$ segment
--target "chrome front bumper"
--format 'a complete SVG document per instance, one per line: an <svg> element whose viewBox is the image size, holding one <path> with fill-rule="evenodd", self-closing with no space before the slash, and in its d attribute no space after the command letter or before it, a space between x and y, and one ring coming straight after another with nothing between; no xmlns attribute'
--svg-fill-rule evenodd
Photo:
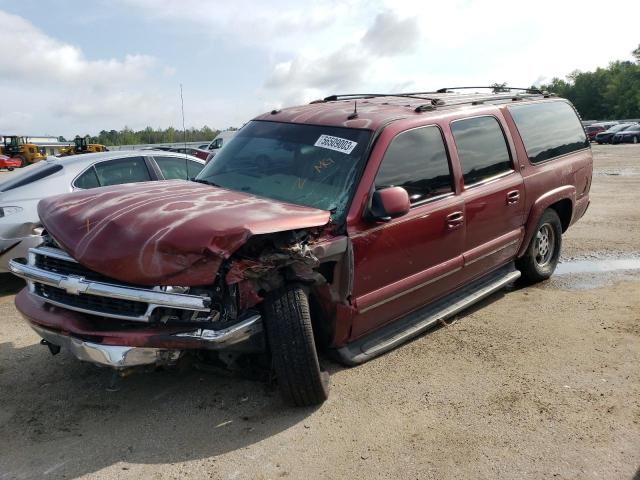
<svg viewBox="0 0 640 480"><path fill-rule="evenodd" d="M161 292L157 287L151 288L141 288L95 281L76 275L65 275L40 268L35 265L35 255L41 255L56 258L64 261L77 263L74 259L61 250L43 247L29 249L29 260L17 258L9 261L9 269L11 273L27 281L30 292L51 304L79 312L126 320L148 322L155 308L162 307L199 312L208 312L210 308L210 301L209 297L177 293ZM36 283L51 286L65 291L71 295L90 295L128 301L146 303L148 307L143 315L123 314L117 314L90 310L72 304L60 302L37 294L34 287Z"/></svg>
<svg viewBox="0 0 640 480"><path fill-rule="evenodd" d="M122 346L106 345L82 340L48 329L29 321L31 328L47 342L51 344L68 350L79 360L117 369L121 369L146 365L153 365L157 366L174 364L187 349L173 348ZM171 335L165 341L169 344L173 341L177 344L191 341L200 348L208 350L218 350L225 349L257 337L263 333L262 319L260 315L253 315L232 326L220 330L202 329Z"/></svg>
<svg viewBox="0 0 640 480"><path fill-rule="evenodd" d="M30 326L48 343L68 350L79 360L117 369L121 369L146 365L169 365L175 363L181 355L183 351L155 348L100 345L96 343L85 341L71 337L31 324Z"/></svg>

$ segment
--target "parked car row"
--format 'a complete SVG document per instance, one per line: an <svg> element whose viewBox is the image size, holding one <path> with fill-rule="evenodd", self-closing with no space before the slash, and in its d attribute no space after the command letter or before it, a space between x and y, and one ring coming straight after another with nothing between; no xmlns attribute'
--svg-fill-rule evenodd
<svg viewBox="0 0 640 480"><path fill-rule="evenodd" d="M636 144L640 143L640 124L635 124L624 129L615 134L612 138L611 142L612 144L625 143L631 143Z"/></svg>
<svg viewBox="0 0 640 480"><path fill-rule="evenodd" d="M38 202L44 198L70 192L120 184L159 180L180 179L184 180L195 177L204 167L205 163L202 159L164 151L120 151L114 152L92 153L65 158L50 157L16 172L0 183L0 272L6 272L8 263L11 258L26 256L29 248L39 245L42 241L42 226L37 213Z"/></svg>
<svg viewBox="0 0 640 480"><path fill-rule="evenodd" d="M636 123L623 123L621 124L617 124L612 126L606 130L600 132L595 135L594 140L599 144L623 143L625 142L621 140L622 136L618 137L617 141L614 143L614 137L618 134L628 130L633 131L633 129L640 127L640 124ZM636 144L637 142L637 135L631 135L628 137L624 137L625 139L629 138L630 143L634 143L632 139L636 138Z"/></svg>

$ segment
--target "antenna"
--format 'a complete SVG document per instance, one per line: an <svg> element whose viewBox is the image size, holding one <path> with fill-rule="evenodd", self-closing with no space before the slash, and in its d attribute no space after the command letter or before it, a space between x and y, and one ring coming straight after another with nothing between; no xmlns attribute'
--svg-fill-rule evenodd
<svg viewBox="0 0 640 480"><path fill-rule="evenodd" d="M182 115L183 137L184 147L185 163L185 167L187 170L188 173L187 155L186 129L185 126L184 106L183 95L183 87L181 82L180 87L181 109Z"/></svg>
<svg viewBox="0 0 640 480"><path fill-rule="evenodd" d="M349 121L350 120L355 119L358 117L357 106L357 100L354 100L354 111L347 117Z"/></svg>

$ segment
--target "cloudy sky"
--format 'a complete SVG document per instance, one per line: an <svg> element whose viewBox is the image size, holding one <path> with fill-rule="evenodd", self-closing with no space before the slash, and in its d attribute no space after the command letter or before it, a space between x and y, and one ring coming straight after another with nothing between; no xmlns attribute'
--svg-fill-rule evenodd
<svg viewBox="0 0 640 480"><path fill-rule="evenodd" d="M512 86L526 86L558 76L563 77L574 69L590 70L616 59L631 59L630 53L640 42L640 0L616 0L607 12L602 1L535 0L449 0L445 1L375 0L240 0L218 1L192 0L0 0L0 133L45 134L72 136L112 129L181 126L179 85L183 83L186 126L236 127L262 111L308 101L334 93L433 90L444 86L477 85L505 82Z"/></svg>

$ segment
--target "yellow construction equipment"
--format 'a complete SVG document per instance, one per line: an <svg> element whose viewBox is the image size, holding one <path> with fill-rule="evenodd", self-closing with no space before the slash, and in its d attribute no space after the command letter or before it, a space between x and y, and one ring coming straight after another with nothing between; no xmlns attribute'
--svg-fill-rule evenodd
<svg viewBox="0 0 640 480"><path fill-rule="evenodd" d="M84 137L76 136L74 140L74 145L67 147L61 148L58 156L65 156L88 153L103 152L108 150L105 145L97 144L93 144L89 143L89 137L88 135Z"/></svg>
<svg viewBox="0 0 640 480"><path fill-rule="evenodd" d="M46 156L40 153L38 146L32 143L27 143L24 137L12 135L8 136L3 136L3 145L0 146L0 154L18 159L21 163L21 167L24 167L30 164L35 163L46 158Z"/></svg>

